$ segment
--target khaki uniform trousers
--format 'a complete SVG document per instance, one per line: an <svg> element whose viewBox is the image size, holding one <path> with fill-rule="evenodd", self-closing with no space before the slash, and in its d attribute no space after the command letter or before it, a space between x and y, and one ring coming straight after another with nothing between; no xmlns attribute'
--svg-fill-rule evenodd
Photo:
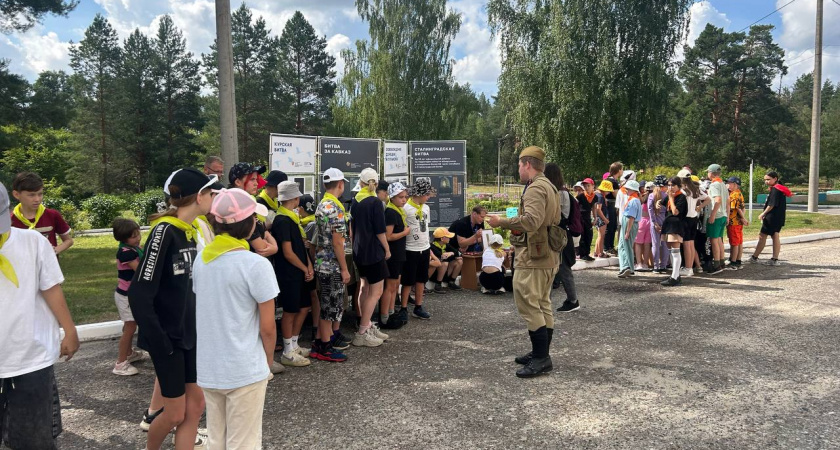
<svg viewBox="0 0 840 450"><path fill-rule="evenodd" d="M225 450L229 449L246 450L262 450L262 419L268 378L236 389L203 389L205 395L207 427L208 431L208 450Z"/></svg>
<svg viewBox="0 0 840 450"><path fill-rule="evenodd" d="M515 303L519 313L525 321L529 331L535 331L541 327L554 328L554 318L550 296L553 280L558 270L558 266L553 268L516 268L513 277L513 291Z"/></svg>

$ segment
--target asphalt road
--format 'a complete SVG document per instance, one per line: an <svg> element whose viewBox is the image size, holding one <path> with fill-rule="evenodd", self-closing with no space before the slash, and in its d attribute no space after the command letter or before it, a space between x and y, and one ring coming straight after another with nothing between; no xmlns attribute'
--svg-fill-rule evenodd
<svg viewBox="0 0 840 450"><path fill-rule="evenodd" d="M576 272L582 311L559 315L552 353L554 373L531 381L515 378L513 357L528 350L527 334L509 295L494 297L465 292L431 296L427 304L434 317L429 321L413 320L380 349L349 349L350 360L343 364L315 362L308 368L290 369L269 384L264 421L265 449L296 448L562 448L781 448L840 449L840 296L840 264L839 239L783 247L782 267L749 266L717 277L692 277L683 287L666 289L657 283L661 276L639 276L630 280L618 280L615 269ZM137 426L150 394L153 376L150 362L138 364L141 375L120 378L109 373L116 355L116 341L85 342L74 360L57 366L65 430L59 441L61 449L142 449L146 439ZM554 291L555 307L565 296Z"/></svg>

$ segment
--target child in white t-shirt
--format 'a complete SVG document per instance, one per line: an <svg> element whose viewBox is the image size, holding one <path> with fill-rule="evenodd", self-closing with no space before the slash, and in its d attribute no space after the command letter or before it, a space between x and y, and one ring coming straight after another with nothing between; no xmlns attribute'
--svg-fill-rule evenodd
<svg viewBox="0 0 840 450"><path fill-rule="evenodd" d="M489 247L484 250L482 257L482 271L479 277L479 282L482 287L482 293L493 295L504 293L505 277L505 271L504 263L507 257L506 253L503 249L503 237L497 234L493 234L489 239Z"/></svg>
<svg viewBox="0 0 840 450"><path fill-rule="evenodd" d="M8 193L4 185L0 182L0 312L0 417L1 446L5 444L12 448L55 448L55 438L62 432L59 401L53 366L60 357L66 355L68 361L79 348L79 340L61 286L64 280L54 249L48 240L35 230L12 228ZM65 330L65 337L61 341L59 326Z"/></svg>
<svg viewBox="0 0 840 450"><path fill-rule="evenodd" d="M216 236L196 257L193 270L193 289L196 295L196 361L197 383L205 393L209 448L261 448L262 422L266 386L271 374L276 337L274 300L280 290L270 260L249 251L248 239L256 227L255 213L265 216L268 210L244 191L237 189L223 190L213 199L211 211L215 219Z"/></svg>

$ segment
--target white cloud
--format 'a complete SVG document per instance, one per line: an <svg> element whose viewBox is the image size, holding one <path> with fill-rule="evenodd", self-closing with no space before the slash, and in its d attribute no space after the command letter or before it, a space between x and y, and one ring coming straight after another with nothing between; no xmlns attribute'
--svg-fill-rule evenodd
<svg viewBox="0 0 840 450"><path fill-rule="evenodd" d="M707 24L711 24L717 27L725 29L731 25L731 20L723 13L722 13L708 1L702 1L692 4L688 13L689 19L689 27L682 45L678 46L675 52L674 61L682 61L684 58L684 45L692 46L701 33L706 28Z"/></svg>
<svg viewBox="0 0 840 450"><path fill-rule="evenodd" d="M501 56L499 38L492 39L483 0L459 0L450 3L451 8L462 14L462 22L460 31L453 42L453 50L457 56L453 69L453 76L458 83L470 83L474 89L494 94L497 89L496 84L501 71Z"/></svg>
<svg viewBox="0 0 840 450"><path fill-rule="evenodd" d="M779 42L786 52L785 62L789 67L789 73L786 77L783 84L790 85L800 76L812 72L814 67L815 24L816 14L816 2L799 2L784 9L780 12L782 24ZM832 25L840 22L840 7L827 0L824 5L823 60L823 79L830 79L836 83L840 80L840 28ZM777 0L777 7L783 6L785 2Z"/></svg>
<svg viewBox="0 0 840 450"><path fill-rule="evenodd" d="M336 59L336 65L335 70L337 78L340 78L344 72L345 62L340 53L345 49L350 48L352 44L351 40L348 36L341 34L336 34L328 39L326 49L327 52Z"/></svg>
<svg viewBox="0 0 840 450"><path fill-rule="evenodd" d="M44 33L41 26L37 26L25 33L16 33L12 36L5 38L4 43L17 53L17 58L12 58L12 71L30 75L34 78L41 72L45 70L64 70L68 72L70 43L61 41L56 33L51 31Z"/></svg>

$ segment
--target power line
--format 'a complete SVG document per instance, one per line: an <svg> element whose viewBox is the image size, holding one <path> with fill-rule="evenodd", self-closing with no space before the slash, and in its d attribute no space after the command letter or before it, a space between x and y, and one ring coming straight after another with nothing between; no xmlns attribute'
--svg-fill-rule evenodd
<svg viewBox="0 0 840 450"><path fill-rule="evenodd" d="M761 18L752 23L746 27L738 31L740 32L744 31L748 29L752 26L773 15L796 1L797 0L792 0L787 3Z"/></svg>
<svg viewBox="0 0 840 450"><path fill-rule="evenodd" d="M799 63L815 58L815 55L810 55L812 56L807 56L796 60L789 63L786 63L788 67L790 67ZM823 56L834 57L840 57L840 55L836 55L823 53Z"/></svg>

